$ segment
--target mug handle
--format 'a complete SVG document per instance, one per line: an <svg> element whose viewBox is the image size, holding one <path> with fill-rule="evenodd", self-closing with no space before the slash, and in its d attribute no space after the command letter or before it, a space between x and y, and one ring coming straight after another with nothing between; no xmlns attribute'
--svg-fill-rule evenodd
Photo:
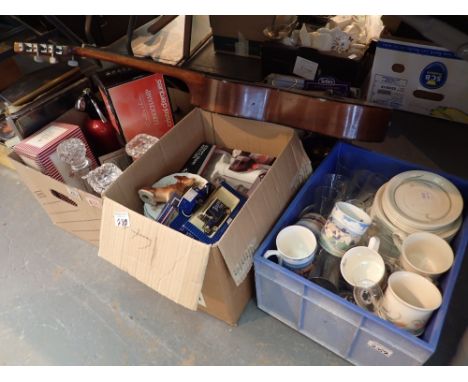
<svg viewBox="0 0 468 382"><path fill-rule="evenodd" d="M368 248L376 252L378 252L380 245L380 240L378 237L374 236L372 237L371 237L368 244Z"/></svg>
<svg viewBox="0 0 468 382"><path fill-rule="evenodd" d="M406 235L402 234L404 233L397 232L393 232L392 235L392 239L395 245L400 252L402 252L403 241L406 239Z"/></svg>
<svg viewBox="0 0 468 382"><path fill-rule="evenodd" d="M273 256L276 256L278 260L278 265L282 266L283 261L282 256L280 251L276 250L267 250L263 256L266 259L268 259Z"/></svg>

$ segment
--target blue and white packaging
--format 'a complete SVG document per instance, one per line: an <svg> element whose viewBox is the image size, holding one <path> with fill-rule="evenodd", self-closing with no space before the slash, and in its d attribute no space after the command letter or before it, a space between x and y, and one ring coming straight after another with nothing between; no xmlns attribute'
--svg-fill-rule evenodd
<svg viewBox="0 0 468 382"><path fill-rule="evenodd" d="M461 59L449 50L435 46L426 45L398 40L383 39L378 42L367 92L367 101L394 108L468 124L468 62Z"/></svg>

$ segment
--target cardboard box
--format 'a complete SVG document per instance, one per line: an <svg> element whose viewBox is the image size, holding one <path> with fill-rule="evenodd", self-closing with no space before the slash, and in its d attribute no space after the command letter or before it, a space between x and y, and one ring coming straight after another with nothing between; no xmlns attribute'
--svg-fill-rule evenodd
<svg viewBox="0 0 468 382"><path fill-rule="evenodd" d="M322 52L310 47L290 47L277 42L267 42L263 44L261 53L262 61L262 74L265 77L272 73L291 75L295 75L299 58L305 59L312 64L317 64L316 78L307 78L311 80L322 77L332 78L341 83L345 83L353 87L361 88L371 69L373 58L373 54L375 46L371 43L365 54L360 59L354 59L340 56L331 52Z"/></svg>
<svg viewBox="0 0 468 382"><path fill-rule="evenodd" d="M383 39L378 42L368 88L367 95L367 101L394 108L468 124L468 104L466 100L468 96L468 62L460 59L448 50L435 46L390 39Z"/></svg>
<svg viewBox="0 0 468 382"><path fill-rule="evenodd" d="M251 271L253 260L253 253L296 191L311 172L311 164L294 130L274 124L219 115L198 109L194 109L136 162L130 166L104 194L99 256L108 261L171 300L191 310L202 310L230 324L236 324L252 293ZM188 237L143 215L143 204L138 196L137 190L169 174L178 172L196 149L204 142L275 156L276 160L268 173L240 211L218 243L211 246ZM125 225L117 224L123 217L128 221Z"/></svg>
<svg viewBox="0 0 468 382"><path fill-rule="evenodd" d="M96 246L99 246L99 235L101 219L102 199L96 196L69 186L44 174L39 171L24 164L21 159L16 153L12 152L9 156L10 161L22 180L29 189L55 225L72 234Z"/></svg>
<svg viewBox="0 0 468 382"><path fill-rule="evenodd" d="M16 153L12 152L8 156L10 163L18 173L23 182L28 187L54 224L66 231L96 246L99 246L99 235L101 219L102 202L101 198L78 189L71 187L44 174L37 170L27 166ZM74 124L82 126L86 120L88 114L71 109L59 117L55 122Z"/></svg>
<svg viewBox="0 0 468 382"><path fill-rule="evenodd" d="M242 56L247 56L260 57L262 42L266 40L266 36L262 32L273 23L275 16L269 15L232 15L226 16L222 16L210 16L210 24L212 29L213 41L215 50L221 52L230 53Z"/></svg>

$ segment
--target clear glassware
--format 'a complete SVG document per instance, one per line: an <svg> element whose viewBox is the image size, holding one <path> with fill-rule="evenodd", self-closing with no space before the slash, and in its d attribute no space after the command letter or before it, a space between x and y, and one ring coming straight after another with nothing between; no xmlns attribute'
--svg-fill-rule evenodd
<svg viewBox="0 0 468 382"><path fill-rule="evenodd" d="M379 284L376 284L370 280L360 280L353 289L353 294L354 300L356 304L364 309L374 313L378 315L380 311L383 297L383 293L382 289Z"/></svg>
<svg viewBox="0 0 468 382"><path fill-rule="evenodd" d="M388 179L384 176L378 173L366 169L362 169L353 172L349 187L346 191L345 198L348 201L352 201L352 204L358 205L361 208L366 209L370 207L377 191Z"/></svg>
<svg viewBox="0 0 468 382"><path fill-rule="evenodd" d="M144 134L139 134L134 137L126 144L125 149L127 154L134 160L138 159L150 148L159 140L158 138L150 135Z"/></svg>
<svg viewBox="0 0 468 382"><path fill-rule="evenodd" d="M313 203L307 206L302 210L300 215L301 217L310 212L316 213L326 218L327 218L334 206L336 202L340 200L339 198L340 194L338 190L332 187L328 186L321 186L315 188L313 192L314 194Z"/></svg>
<svg viewBox="0 0 468 382"><path fill-rule="evenodd" d="M92 192L92 191L87 183L84 179L92 169L92 163L86 155L87 154L85 145L79 138L71 138L61 142L57 147L57 154L60 160L70 165L73 176L78 182L82 189Z"/></svg>
<svg viewBox="0 0 468 382"><path fill-rule="evenodd" d="M85 178L90 186L94 191L100 195L122 174L122 172L119 167L112 163L104 163L104 164L89 172L89 173Z"/></svg>

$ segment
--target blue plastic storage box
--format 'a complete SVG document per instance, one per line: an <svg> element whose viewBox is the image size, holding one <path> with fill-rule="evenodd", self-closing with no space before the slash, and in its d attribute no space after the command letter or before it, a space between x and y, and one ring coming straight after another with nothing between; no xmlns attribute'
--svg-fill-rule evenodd
<svg viewBox="0 0 468 382"><path fill-rule="evenodd" d="M468 182L445 173L413 164L340 142L334 148L303 186L256 252L254 260L257 302L259 308L313 340L351 362L358 365L419 365L424 363L436 350L453 291L467 247L468 237L468 208L464 208L463 214L464 220L462 227L451 243L455 256L454 263L450 271L439 280L443 295L442 305L432 316L422 336L416 337L334 294L314 283L262 257L267 250L275 248L275 239L278 232L283 228L294 223L303 208L312 202L313 194L311 190L320 185L321 179L325 174L335 172L338 166L346 168L352 172L359 169L367 169L391 177L401 172L415 169L431 171L437 173L453 182L461 192L465 201L468 201Z"/></svg>

